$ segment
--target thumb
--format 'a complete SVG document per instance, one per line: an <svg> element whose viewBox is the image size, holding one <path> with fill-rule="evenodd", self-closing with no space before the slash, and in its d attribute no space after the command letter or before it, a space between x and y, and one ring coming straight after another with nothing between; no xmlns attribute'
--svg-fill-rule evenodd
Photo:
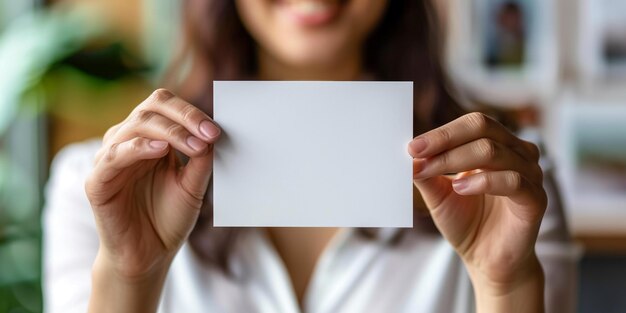
<svg viewBox="0 0 626 313"><path fill-rule="evenodd" d="M467 233L468 222L473 214L473 210L465 210L459 207L465 201L459 201L459 197L455 192L452 186L452 179L446 176L437 176L427 178L414 180L414 184L419 191L427 207L436 226L444 237L455 247L459 247L462 241L463 235Z"/></svg>
<svg viewBox="0 0 626 313"><path fill-rule="evenodd" d="M203 199L207 190L213 167L213 155L212 146L210 146L208 152L201 156L191 158L184 168L182 169L180 182L183 189L196 199L201 200Z"/></svg>
<svg viewBox="0 0 626 313"><path fill-rule="evenodd" d="M442 203L450 194L453 190L450 179L444 176L435 177L419 180L414 180L414 184L421 194L423 199L429 210L432 210L442 204Z"/></svg>
<svg viewBox="0 0 626 313"><path fill-rule="evenodd" d="M454 191L450 179L444 176L437 176L421 179L415 179L414 184L421 194L423 199L429 210L432 210L437 207ZM414 159L413 161L414 173L419 171L422 167L424 161L419 159Z"/></svg>

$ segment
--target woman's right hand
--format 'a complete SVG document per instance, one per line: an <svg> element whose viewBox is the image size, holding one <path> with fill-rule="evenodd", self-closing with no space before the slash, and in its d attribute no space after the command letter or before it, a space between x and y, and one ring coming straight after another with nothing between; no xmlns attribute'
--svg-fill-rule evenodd
<svg viewBox="0 0 626 313"><path fill-rule="evenodd" d="M158 273L166 272L174 256L191 231L197 219L212 171L212 144L219 138L220 130L208 116L194 106L177 97L167 90L159 89L134 109L124 121L110 128L104 136L102 148L96 155L95 166L86 183L85 188L95 216L100 242L99 252L94 265L94 275L101 271L102 276L112 275L129 282L146 280ZM175 154L175 149L188 156L189 162L182 165Z"/></svg>

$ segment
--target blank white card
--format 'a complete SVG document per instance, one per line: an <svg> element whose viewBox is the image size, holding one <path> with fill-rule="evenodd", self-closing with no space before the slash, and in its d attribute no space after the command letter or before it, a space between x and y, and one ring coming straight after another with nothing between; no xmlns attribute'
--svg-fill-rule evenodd
<svg viewBox="0 0 626 313"><path fill-rule="evenodd" d="M413 135L413 82L332 82L278 81L214 81L214 118L222 130L222 135L214 148L214 226L244 227L412 227L412 160L406 148Z"/></svg>

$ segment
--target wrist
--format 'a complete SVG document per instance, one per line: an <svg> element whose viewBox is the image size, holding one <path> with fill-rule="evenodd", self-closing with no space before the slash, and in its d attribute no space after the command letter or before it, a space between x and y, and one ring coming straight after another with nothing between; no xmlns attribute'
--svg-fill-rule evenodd
<svg viewBox="0 0 626 313"><path fill-rule="evenodd" d="M129 285L140 284L146 281L153 281L157 278L166 274L173 259L174 255L166 255L159 257L148 257L144 256L120 259L114 256L115 254L109 253L106 249L100 248L92 267L92 276L101 277L107 277Z"/></svg>
<svg viewBox="0 0 626 313"><path fill-rule="evenodd" d="M156 312L159 302L161 291L166 278L169 266L159 267L155 267L139 275L129 275L112 264L100 254L99 254L94 263L92 270L92 289L89 304L89 312Z"/></svg>
<svg viewBox="0 0 626 313"><path fill-rule="evenodd" d="M477 310L480 313L503 312L528 312L537 313L544 312L544 274L540 263L534 254L526 263L518 267L514 274L507 279L503 280L495 280L478 269L467 268L474 288Z"/></svg>

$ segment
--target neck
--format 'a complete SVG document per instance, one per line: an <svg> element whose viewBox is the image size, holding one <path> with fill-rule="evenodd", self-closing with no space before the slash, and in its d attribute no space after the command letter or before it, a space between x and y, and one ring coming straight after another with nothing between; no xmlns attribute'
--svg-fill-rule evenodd
<svg viewBox="0 0 626 313"><path fill-rule="evenodd" d="M303 300L307 290L316 265L332 239L337 235L339 228L278 228L267 228L266 231L272 244L281 258L289 274L293 288L302 309L303 305Z"/></svg>
<svg viewBox="0 0 626 313"><path fill-rule="evenodd" d="M362 76L361 55L357 53L341 59L331 64L302 66L295 66L282 62L274 57L262 51L259 51L259 71L258 75L260 80L306 80L329 81L338 81L357 80Z"/></svg>

